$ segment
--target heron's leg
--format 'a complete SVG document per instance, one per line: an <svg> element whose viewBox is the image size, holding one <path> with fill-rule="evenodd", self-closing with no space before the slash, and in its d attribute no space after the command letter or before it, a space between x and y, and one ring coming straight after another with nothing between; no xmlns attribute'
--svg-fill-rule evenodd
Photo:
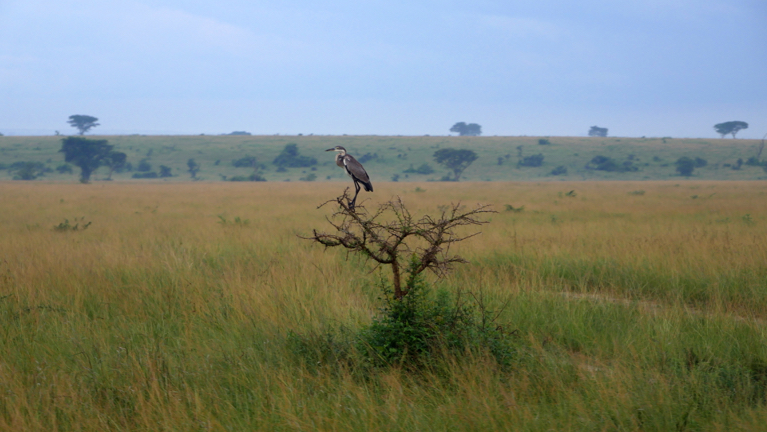
<svg viewBox="0 0 767 432"><path fill-rule="evenodd" d="M359 192L361 188L357 181L355 179L354 183L355 187L355 195L353 199L350 204L350 209L354 209L356 203L356 199Z"/></svg>

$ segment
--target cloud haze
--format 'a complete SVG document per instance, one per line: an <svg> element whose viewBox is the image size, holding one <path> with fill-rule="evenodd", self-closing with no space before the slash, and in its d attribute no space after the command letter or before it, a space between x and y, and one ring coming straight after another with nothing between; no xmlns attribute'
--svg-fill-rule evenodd
<svg viewBox="0 0 767 432"><path fill-rule="evenodd" d="M642 1L526 2L485 0L471 3L452 1L387 2L229 1L212 2L160 0L108 2L93 0L0 0L0 132L8 134L51 134L55 130L72 132L65 120L72 114L89 114L100 118L99 133L225 133L241 129L257 134L445 134L457 120L482 124L485 135L585 135L591 125L608 127L612 136L716 137L712 124L737 119L751 124L738 137L759 138L767 131L767 6L763 0Z"/></svg>

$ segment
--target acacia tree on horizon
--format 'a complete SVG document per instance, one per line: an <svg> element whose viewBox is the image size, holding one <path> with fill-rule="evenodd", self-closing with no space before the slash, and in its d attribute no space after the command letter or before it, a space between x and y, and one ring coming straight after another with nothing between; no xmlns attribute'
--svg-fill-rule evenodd
<svg viewBox="0 0 767 432"><path fill-rule="evenodd" d="M83 135L89 130L99 125L98 118L92 116L86 115L70 115L69 118L68 123L79 131L79 135Z"/></svg>
<svg viewBox="0 0 767 432"><path fill-rule="evenodd" d="M730 133L735 140L737 134L741 130L748 128L748 123L741 121L729 121L714 125L716 132L720 134L722 139L723 138Z"/></svg>
<svg viewBox="0 0 767 432"><path fill-rule="evenodd" d="M608 128L603 128L596 126L592 126L588 132L588 136L597 137L606 137L608 133Z"/></svg>
<svg viewBox="0 0 767 432"><path fill-rule="evenodd" d="M461 136L479 136L482 134L481 125L474 123L468 124L464 122L458 122L451 127L450 132L454 132L459 134Z"/></svg>

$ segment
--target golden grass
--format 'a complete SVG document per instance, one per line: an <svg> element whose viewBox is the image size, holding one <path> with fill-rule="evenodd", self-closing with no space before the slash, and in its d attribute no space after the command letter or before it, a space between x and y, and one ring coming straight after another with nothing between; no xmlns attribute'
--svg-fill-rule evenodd
<svg viewBox="0 0 767 432"><path fill-rule="evenodd" d="M437 212L439 206L455 202L492 204L498 212L479 236L458 245L457 252L471 261L438 284L481 291L493 307L512 299L501 319L517 331L524 346L517 371L508 376L484 358L456 362L447 374L412 376L393 369L361 381L351 372L325 365L317 372L297 361L283 341L288 332L321 332L368 323L378 307L373 265L297 238L314 228L326 229L331 208L316 206L342 192L340 183L34 184L0 182L0 377L0 430L466 430L640 430L758 428L766 419L759 361L767 361L767 184L763 182L465 183L376 184L376 193L360 195L368 208L397 195L416 213ZM83 231L55 232L53 226L82 217L93 224ZM709 376L714 370L740 392L729 396ZM525 211L506 211L507 204Z"/></svg>

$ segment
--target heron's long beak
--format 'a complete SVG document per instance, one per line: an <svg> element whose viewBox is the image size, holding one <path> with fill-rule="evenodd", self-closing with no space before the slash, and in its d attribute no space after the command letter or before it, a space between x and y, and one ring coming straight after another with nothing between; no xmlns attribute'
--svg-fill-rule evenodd
<svg viewBox="0 0 767 432"><path fill-rule="evenodd" d="M336 149L334 148L330 148L330 149L325 150L327 151L333 151Z"/></svg>

